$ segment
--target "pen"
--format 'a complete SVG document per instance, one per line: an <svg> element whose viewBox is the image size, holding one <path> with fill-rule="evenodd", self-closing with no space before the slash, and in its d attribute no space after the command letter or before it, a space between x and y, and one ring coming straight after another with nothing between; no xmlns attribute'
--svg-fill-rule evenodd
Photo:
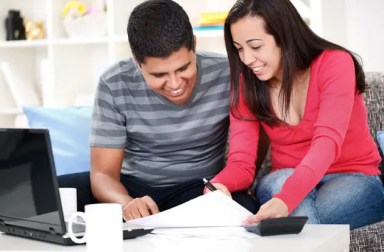
<svg viewBox="0 0 384 252"><path fill-rule="evenodd" d="M211 184L213 183L211 183L205 178L203 178L203 180L205 187L207 187L210 191L214 191L218 189L216 187Z"/></svg>

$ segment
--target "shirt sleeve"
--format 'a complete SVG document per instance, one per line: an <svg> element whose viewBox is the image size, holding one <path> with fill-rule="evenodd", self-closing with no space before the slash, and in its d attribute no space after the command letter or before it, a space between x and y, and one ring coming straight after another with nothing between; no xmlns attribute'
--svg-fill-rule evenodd
<svg viewBox="0 0 384 252"><path fill-rule="evenodd" d="M122 114L118 111L113 94L106 82L103 76L100 80L95 99L92 118L92 122L90 140L90 145L93 147L120 148L124 148L126 143L126 123L125 119Z"/></svg>
<svg viewBox="0 0 384 252"><path fill-rule="evenodd" d="M279 193L273 196L284 201L287 205L290 213L294 210L311 190L317 185L333 162L340 156L340 152L348 127L353 107L356 84L354 65L352 58L348 53L340 51L326 51L317 71L311 78L315 78L319 90L320 100L318 117L315 123L315 130L309 150L292 175L287 179Z"/></svg>
<svg viewBox="0 0 384 252"><path fill-rule="evenodd" d="M240 94L239 103L239 114L250 120L238 119L231 112L230 117L229 151L227 163L223 170L214 177L210 182L224 184L228 189L231 192L243 190L249 187L253 181L255 173L255 164L257 153L260 123L255 118L249 111L245 104L244 99Z"/></svg>

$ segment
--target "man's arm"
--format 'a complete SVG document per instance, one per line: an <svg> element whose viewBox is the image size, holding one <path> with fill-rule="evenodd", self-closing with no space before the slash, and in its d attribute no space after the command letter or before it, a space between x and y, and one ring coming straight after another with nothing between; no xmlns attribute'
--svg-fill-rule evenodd
<svg viewBox="0 0 384 252"><path fill-rule="evenodd" d="M101 202L107 202L120 203L123 207L123 212L124 218L128 220L142 217L159 212L156 204L148 195L141 198L134 199L130 197L128 192L124 186L120 181L122 163L124 156L124 149L103 148L95 147L91 147L91 171L90 176L92 193L97 200Z"/></svg>
<svg viewBox="0 0 384 252"><path fill-rule="evenodd" d="M127 204L127 203L133 199L128 195L127 189L120 183L121 168L123 159L124 151L123 149L104 148L95 147L91 147L91 171L90 175L92 192L94 196L98 201L103 202L110 202L119 203L123 205Z"/></svg>

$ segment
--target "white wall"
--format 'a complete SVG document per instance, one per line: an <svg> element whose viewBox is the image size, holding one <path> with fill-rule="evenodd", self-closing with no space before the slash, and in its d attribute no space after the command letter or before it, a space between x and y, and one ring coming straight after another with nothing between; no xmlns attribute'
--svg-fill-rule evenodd
<svg viewBox="0 0 384 252"><path fill-rule="evenodd" d="M380 71L384 72L384 0L347 0L349 4L346 4L347 36L347 47L352 50L357 52L363 59L364 64L363 66L366 71Z"/></svg>
<svg viewBox="0 0 384 252"><path fill-rule="evenodd" d="M379 71L384 72L384 0L322 0L322 6L323 32L323 37L339 44L360 55L363 61L363 67L365 71ZM321 0L312 0L316 2Z"/></svg>
<svg viewBox="0 0 384 252"><path fill-rule="evenodd" d="M321 7L321 11L322 33L323 37L339 45L346 46L347 42L346 19L346 15L345 0L322 0ZM318 0L311 0L316 1Z"/></svg>

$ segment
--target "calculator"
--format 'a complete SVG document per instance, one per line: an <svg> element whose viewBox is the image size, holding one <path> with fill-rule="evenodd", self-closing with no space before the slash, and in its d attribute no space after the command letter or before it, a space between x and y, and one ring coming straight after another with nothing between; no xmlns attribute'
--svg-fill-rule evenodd
<svg viewBox="0 0 384 252"><path fill-rule="evenodd" d="M297 234L301 232L305 224L309 217L303 216L293 216L291 217L271 218L262 220L258 223L242 226L249 232L251 232L261 236L281 235L286 234Z"/></svg>

